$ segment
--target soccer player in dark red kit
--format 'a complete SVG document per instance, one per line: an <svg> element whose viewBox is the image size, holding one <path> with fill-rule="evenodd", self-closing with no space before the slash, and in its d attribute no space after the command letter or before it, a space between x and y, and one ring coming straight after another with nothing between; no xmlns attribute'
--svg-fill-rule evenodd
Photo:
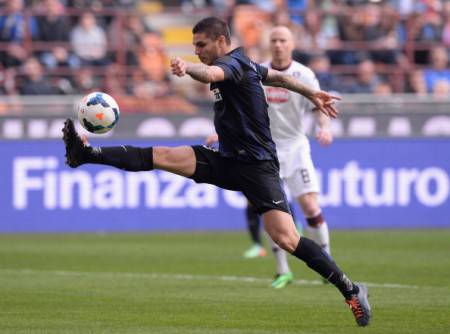
<svg viewBox="0 0 450 334"><path fill-rule="evenodd" d="M266 101L262 84L286 88L307 97L316 107L316 112L322 112L331 117L336 117L338 112L333 103L336 98L323 91L317 91L305 86L293 77L259 65L251 61L245 54L242 48L231 50L230 33L226 22L214 17L209 17L198 22L193 29L193 41L195 52L201 62L197 64L189 63L179 58L171 59L171 69L173 74L180 77L188 75L195 80L209 84L214 97L214 120L216 131L219 136L219 150L214 150L205 146L149 147L144 148L128 146L108 147L92 147L83 142L75 130L73 122L68 118L63 129L67 163L71 168L87 163L110 165L128 171L149 171L155 169L160 169L193 179L196 183L210 183L225 189L240 191L244 194L262 217L267 233L280 247L306 263L311 268L337 287L350 307L359 326L368 326L371 314L366 285L353 283L336 264L315 242L300 236L293 221L279 175L279 164L277 159L275 143L272 139Z"/></svg>

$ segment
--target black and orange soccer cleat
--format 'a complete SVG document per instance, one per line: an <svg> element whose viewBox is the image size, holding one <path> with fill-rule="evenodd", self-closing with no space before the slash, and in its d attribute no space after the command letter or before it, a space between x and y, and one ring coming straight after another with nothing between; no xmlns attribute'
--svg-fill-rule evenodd
<svg viewBox="0 0 450 334"><path fill-rule="evenodd" d="M368 289L366 285L362 284L356 284L359 289L358 293L352 294L350 298L345 300L345 301L349 306L354 316L358 326L366 326L369 324L371 317L371 308L368 299Z"/></svg>
<svg viewBox="0 0 450 334"><path fill-rule="evenodd" d="M84 145L85 144L76 131L73 121L70 119L65 119L64 126L62 130L63 134L63 140L65 145L66 153L66 164L71 167L74 168L86 162L87 162L87 156L92 154L92 147Z"/></svg>

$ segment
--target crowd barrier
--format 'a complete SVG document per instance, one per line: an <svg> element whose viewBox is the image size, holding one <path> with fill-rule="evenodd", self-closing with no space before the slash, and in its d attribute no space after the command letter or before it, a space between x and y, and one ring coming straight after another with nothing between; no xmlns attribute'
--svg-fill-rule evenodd
<svg viewBox="0 0 450 334"><path fill-rule="evenodd" d="M14 141L0 141L0 151L2 159L0 166L0 204L0 232L90 232L208 230L239 230L245 228L244 211L246 201L240 193L225 191L210 185L197 184L190 180L161 171L134 173L128 173L105 166L84 166L73 170L64 165L64 149L62 141L46 140L38 141L18 140ZM332 146L325 148L313 142L312 151L322 189L321 201L324 213L332 229L432 228L450 228L450 222L450 139L338 139ZM138 146L196 144L196 141L176 140L122 140L93 143L103 145L130 144Z"/></svg>

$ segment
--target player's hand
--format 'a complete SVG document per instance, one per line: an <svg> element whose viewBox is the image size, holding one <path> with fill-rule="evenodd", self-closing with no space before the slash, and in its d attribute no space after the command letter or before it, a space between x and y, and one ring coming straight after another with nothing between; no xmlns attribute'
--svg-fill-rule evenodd
<svg viewBox="0 0 450 334"><path fill-rule="evenodd" d="M172 74L173 74L179 77L183 77L186 73L186 64L184 60L178 57L176 58L171 59L170 63L171 69Z"/></svg>
<svg viewBox="0 0 450 334"><path fill-rule="evenodd" d="M335 106L335 100L341 100L340 96L331 95L326 92L322 91L319 91L314 93L312 97L310 98L313 103L314 103L316 107L312 110L315 111L319 111L323 113L331 118L336 118L339 112Z"/></svg>
<svg viewBox="0 0 450 334"><path fill-rule="evenodd" d="M319 129L317 133L316 134L316 139L319 143L319 144L323 146L327 146L331 144L333 140L333 136L330 130L328 129Z"/></svg>
<svg viewBox="0 0 450 334"><path fill-rule="evenodd" d="M208 136L205 140L205 144L209 147L213 146L217 141L218 143L219 138L217 134L215 133L213 134Z"/></svg>

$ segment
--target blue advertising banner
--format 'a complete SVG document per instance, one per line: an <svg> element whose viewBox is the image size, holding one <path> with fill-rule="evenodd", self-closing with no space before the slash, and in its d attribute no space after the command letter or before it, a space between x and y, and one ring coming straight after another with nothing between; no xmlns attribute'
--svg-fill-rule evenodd
<svg viewBox="0 0 450 334"><path fill-rule="evenodd" d="M245 228L244 211L246 201L240 193L223 190L211 185L197 184L190 180L162 171L127 173L110 167L90 165L71 170L64 163L64 149L61 141L0 141L0 152L2 160L0 167L0 232L58 232L208 230L236 230ZM322 192L320 199L325 216L331 229L406 228L450 228L450 139L371 139L367 140L337 140L331 147L323 148L312 142L312 153L320 180ZM172 146L187 143L180 141L144 141L130 140L125 143L139 146L163 145ZM108 141L100 144L117 145L124 143Z"/></svg>

